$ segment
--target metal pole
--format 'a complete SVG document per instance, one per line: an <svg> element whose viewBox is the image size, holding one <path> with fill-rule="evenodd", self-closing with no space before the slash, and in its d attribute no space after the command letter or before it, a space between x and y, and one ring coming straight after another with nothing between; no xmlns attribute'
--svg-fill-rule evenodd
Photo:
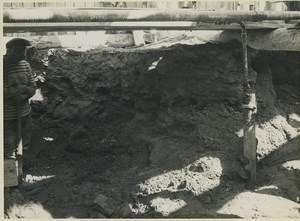
<svg viewBox="0 0 300 221"><path fill-rule="evenodd" d="M241 21L252 21L275 20L287 20L300 19L300 12L274 12L268 11L264 12L252 11L206 11L182 9L169 10L163 9L141 9L107 8L81 9L54 9L48 8L46 9L4 9L3 14L5 18L4 22L50 22L72 22L76 21L87 22L99 22L132 21L194 21L199 22L222 23L235 23ZM21 19L20 14L24 15Z"/></svg>
<svg viewBox="0 0 300 221"><path fill-rule="evenodd" d="M234 23L230 24L217 24L200 22L184 21L181 22L179 21L174 22L170 21L153 22L143 21L124 21L120 22L38 22L34 23L30 22L22 23L21 22L15 23L3 23L3 29L4 33L15 32L33 31L36 32L59 31L76 30L115 30L150 30L154 29L159 30L240 30L240 26ZM255 30L260 29L292 28L296 26L292 24L285 24L279 21L280 22L267 23L269 22L245 22L246 28Z"/></svg>
<svg viewBox="0 0 300 221"><path fill-rule="evenodd" d="M243 139L243 150L245 167L246 173L248 177L249 186L254 186L256 182L256 153L257 147L256 136L256 132L255 117L257 110L255 90L255 82L249 80L249 75L248 64L247 41L247 34L245 26L242 22L238 22L241 27L242 48L243 54L243 69L244 73L243 92L243 100L242 100L244 111L244 126L243 130L244 134Z"/></svg>

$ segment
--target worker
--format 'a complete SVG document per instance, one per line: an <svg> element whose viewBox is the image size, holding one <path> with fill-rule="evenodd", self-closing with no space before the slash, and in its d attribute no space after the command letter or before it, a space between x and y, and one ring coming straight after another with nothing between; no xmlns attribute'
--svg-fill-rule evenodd
<svg viewBox="0 0 300 221"><path fill-rule="evenodd" d="M31 112L31 108L28 100L35 94L36 86L30 64L25 59L26 47L30 46L30 42L21 38L15 38L6 43L6 54L3 59L4 75L3 81L4 99L4 158L15 158L15 152L20 141L22 138L23 150L30 146L32 125ZM18 132L18 126L21 126L22 130ZM21 118L20 122L17 118ZM23 137L19 137L21 133ZM21 125L17 124L21 123Z"/></svg>

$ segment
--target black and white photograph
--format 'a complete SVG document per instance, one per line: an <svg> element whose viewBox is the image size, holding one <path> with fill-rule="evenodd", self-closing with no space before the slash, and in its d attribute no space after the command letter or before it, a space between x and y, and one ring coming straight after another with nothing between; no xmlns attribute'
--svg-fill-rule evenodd
<svg viewBox="0 0 300 221"><path fill-rule="evenodd" d="M1 94L1 140L2 144L1 177L1 219L231 219L274 219L287 220L300 218L300 1L262 0L208 0L186 1L169 0L137 1L133 0L121 1L68 0L4 1L0 2L2 22L1 39Z"/></svg>

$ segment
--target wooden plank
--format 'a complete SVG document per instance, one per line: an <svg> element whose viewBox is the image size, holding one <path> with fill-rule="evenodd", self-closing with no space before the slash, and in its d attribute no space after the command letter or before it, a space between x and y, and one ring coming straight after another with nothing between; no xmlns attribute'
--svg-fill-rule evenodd
<svg viewBox="0 0 300 221"><path fill-rule="evenodd" d="M141 46L145 45L144 36L144 31L142 30L136 30L132 32L134 38L135 46Z"/></svg>
<svg viewBox="0 0 300 221"><path fill-rule="evenodd" d="M4 187L9 187L18 186L18 182L17 173L16 163L15 159L5 159L4 162Z"/></svg>

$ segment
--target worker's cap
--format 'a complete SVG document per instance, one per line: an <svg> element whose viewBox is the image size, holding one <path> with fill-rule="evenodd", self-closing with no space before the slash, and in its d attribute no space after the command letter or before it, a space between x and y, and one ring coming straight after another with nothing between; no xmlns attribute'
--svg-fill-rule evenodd
<svg viewBox="0 0 300 221"><path fill-rule="evenodd" d="M6 48L18 47L19 48L26 48L26 47L31 45L29 41L25 39L19 38L15 38L11 40L6 43Z"/></svg>

